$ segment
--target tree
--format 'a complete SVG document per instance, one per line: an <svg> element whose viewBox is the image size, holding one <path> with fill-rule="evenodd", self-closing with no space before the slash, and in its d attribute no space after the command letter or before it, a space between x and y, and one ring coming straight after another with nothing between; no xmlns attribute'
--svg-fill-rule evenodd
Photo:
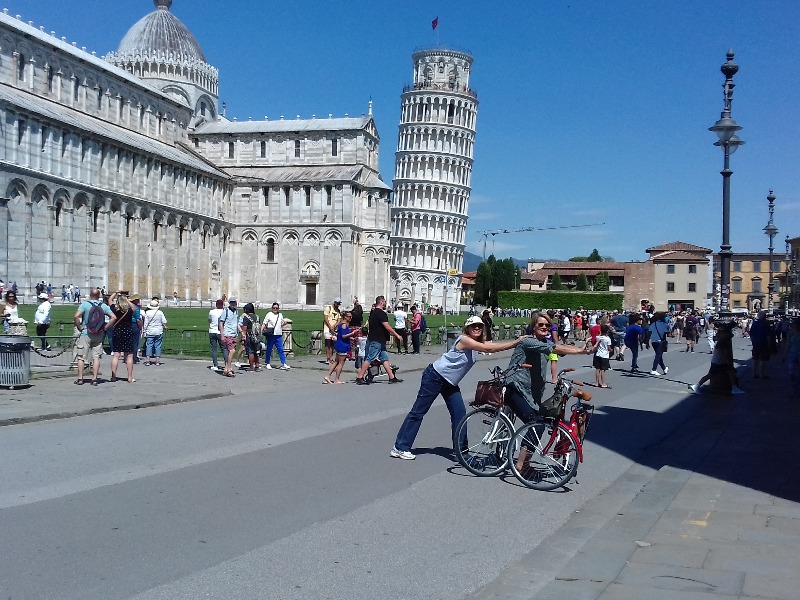
<svg viewBox="0 0 800 600"><path fill-rule="evenodd" d="M560 290L564 289L564 285L562 283L559 273L555 273L551 279L550 290Z"/></svg>
<svg viewBox="0 0 800 600"><path fill-rule="evenodd" d="M609 291L610 282L610 278L609 274L605 271L601 271L595 276L594 285L594 291Z"/></svg>
<svg viewBox="0 0 800 600"><path fill-rule="evenodd" d="M592 252L587 259L587 262L602 262L602 258L597 249L595 248Z"/></svg>
<svg viewBox="0 0 800 600"><path fill-rule="evenodd" d="M588 291L589 287L588 279L584 273L580 273L577 278L576 285L576 291Z"/></svg>
<svg viewBox="0 0 800 600"><path fill-rule="evenodd" d="M491 269L488 263L484 261L479 264L476 275L476 280L474 300L476 304L484 305L488 304L491 282L492 278Z"/></svg>
<svg viewBox="0 0 800 600"><path fill-rule="evenodd" d="M587 262L588 258L589 257L581 256L577 256L568 259L569 262Z"/></svg>
<svg viewBox="0 0 800 600"><path fill-rule="evenodd" d="M520 274L512 258L498 260L491 254L486 261L480 263L476 274L475 303L494 307L498 306L498 293L515 289Z"/></svg>

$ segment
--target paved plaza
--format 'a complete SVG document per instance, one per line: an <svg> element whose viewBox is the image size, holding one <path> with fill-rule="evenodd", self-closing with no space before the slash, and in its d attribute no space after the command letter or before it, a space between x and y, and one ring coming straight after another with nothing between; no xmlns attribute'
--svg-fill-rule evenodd
<svg viewBox="0 0 800 600"><path fill-rule="evenodd" d="M736 338L734 348L746 396L688 395L685 384L695 382L707 369L709 355L691 355L670 351L666 357L671 369L668 378L634 377L621 370L608 374L614 390L588 389L595 394L598 409L587 438L592 445L572 491L591 483L593 461L604 450L631 457L630 464L610 484L583 503L535 548L493 574L477 588L451 596L474 599L670 599L771 598L793 600L800 585L796 549L800 544L800 480L794 470L800 456L791 427L800 412L800 403L791 399L780 356L770 361L770 379L754 381L750 376L748 339ZM103 358L101 386L73 385L74 375L33 378L30 389L0 391L0 438L25 423L83 417L98 412L142 409L144 415L159 405L192 402L223 403L257 391L265 402L286 400L287 387L308 390L334 388L351 396L402 392L393 410L395 421L410 406L423 368L442 350L432 346L419 355L391 355L401 367L402 386L387 386L379 379L371 387L321 385L324 368L319 355L292 359L292 371L243 372L231 380L208 370L209 361L167 358L161 367L136 365L136 383L107 381L110 374L109 358ZM677 425L652 440L641 453L633 457L623 436L641 437L666 418ZM508 353L483 358L474 371L507 361ZM393 468L403 462L389 459L390 437L377 445L386 448L385 463ZM531 491L527 496L534 507L551 494ZM369 422L358 424L359 435L368 435L371 427ZM626 428L612 430L610 420L629 423ZM661 413L659 398L670 398L670 407ZM485 481L463 478L474 489ZM639 364L647 365L651 355L645 350ZM435 470L453 468L445 462L432 465ZM590 379L591 370L578 368L582 378ZM353 367L348 363L346 380L353 379ZM405 469L420 468L412 463L399 465ZM330 597L347 597L341 589ZM486 510L491 510L491 497L486 497ZM170 597L152 593L142 598Z"/></svg>

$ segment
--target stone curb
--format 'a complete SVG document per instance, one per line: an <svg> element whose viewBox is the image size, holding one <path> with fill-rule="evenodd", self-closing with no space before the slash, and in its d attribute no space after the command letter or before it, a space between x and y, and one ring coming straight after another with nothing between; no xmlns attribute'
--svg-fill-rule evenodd
<svg viewBox="0 0 800 600"><path fill-rule="evenodd" d="M17 418L0 419L0 427L53 420L58 420L95 414L139 409L160 406L232 396L234 395L233 391L229 390L225 392L205 394L178 398L168 398L168 399L106 407L98 407L81 411L54 413Z"/></svg>

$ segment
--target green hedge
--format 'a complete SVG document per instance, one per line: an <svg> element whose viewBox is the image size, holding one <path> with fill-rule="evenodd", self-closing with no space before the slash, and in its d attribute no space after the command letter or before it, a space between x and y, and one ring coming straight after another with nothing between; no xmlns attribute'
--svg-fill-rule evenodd
<svg viewBox="0 0 800 600"><path fill-rule="evenodd" d="M562 309L567 308L574 310L580 308L602 310L621 310L623 306L623 293L599 292L561 291L534 292L502 291L498 294L500 306L527 309Z"/></svg>

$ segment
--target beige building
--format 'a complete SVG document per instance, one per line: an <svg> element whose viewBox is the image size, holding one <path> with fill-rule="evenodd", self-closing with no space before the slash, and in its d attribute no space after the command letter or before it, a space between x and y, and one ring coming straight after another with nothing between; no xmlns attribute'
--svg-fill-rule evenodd
<svg viewBox="0 0 800 600"><path fill-rule="evenodd" d="M709 255L713 252L709 249L678 241L648 248L646 252L651 255L648 260L653 266L653 294L652 303L657 311L676 311L706 307L708 296Z"/></svg>
<svg viewBox="0 0 800 600"><path fill-rule="evenodd" d="M730 302L731 309L746 309L750 312L769 308L768 291L770 267L770 258L769 253L734 253L731 262L730 277L731 281ZM791 263L786 261L784 253L774 252L772 268L773 274L773 304L776 309L780 306L780 291L784 288L788 267ZM721 275L720 257L716 252L713 256L715 304L718 304L718 292Z"/></svg>

